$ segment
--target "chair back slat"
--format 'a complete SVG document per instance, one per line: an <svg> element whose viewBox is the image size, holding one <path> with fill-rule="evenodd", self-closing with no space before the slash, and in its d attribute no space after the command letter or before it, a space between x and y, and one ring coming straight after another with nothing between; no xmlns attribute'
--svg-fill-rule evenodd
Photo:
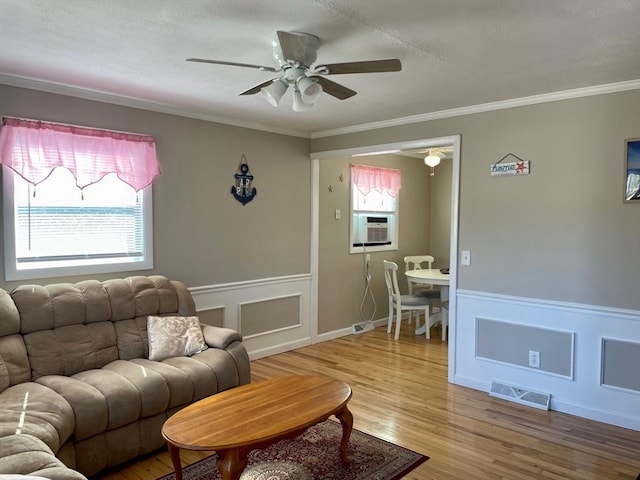
<svg viewBox="0 0 640 480"><path fill-rule="evenodd" d="M404 259L405 267L405 271L410 270L417 270L423 268L423 263L427 264L426 268L431 269L434 261L434 257L430 255L417 255L415 256L405 256Z"/></svg>
<svg viewBox="0 0 640 480"><path fill-rule="evenodd" d="M385 280L389 296L390 301L393 301L399 304L401 300L401 294L398 286L397 275L398 265L394 262L383 260Z"/></svg>

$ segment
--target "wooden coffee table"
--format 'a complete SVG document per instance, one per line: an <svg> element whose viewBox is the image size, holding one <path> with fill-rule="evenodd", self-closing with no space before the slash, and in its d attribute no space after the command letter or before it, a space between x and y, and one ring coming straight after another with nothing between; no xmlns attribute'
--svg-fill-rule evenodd
<svg viewBox="0 0 640 480"><path fill-rule="evenodd" d="M347 463L347 447L353 424L353 416L346 406L352 394L351 388L346 384L328 377L298 375L277 378L249 384L219 393L194 403L177 412L165 422L162 428L162 434L166 441L176 475L176 480L182 480L182 470L179 449L215 451L218 457L217 464L222 480L238 480L247 464L247 456L253 449L262 449L279 440L298 436L308 428L335 415L341 423L343 428L340 450L342 460Z"/></svg>

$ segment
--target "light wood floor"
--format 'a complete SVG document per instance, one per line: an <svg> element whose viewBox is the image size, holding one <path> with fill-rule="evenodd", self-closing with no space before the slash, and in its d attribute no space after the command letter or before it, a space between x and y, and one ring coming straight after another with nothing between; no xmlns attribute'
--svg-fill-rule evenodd
<svg viewBox="0 0 640 480"><path fill-rule="evenodd" d="M413 335L406 324L398 342L382 328L355 336L348 336L251 362L253 381L291 374L323 374L345 381L352 387L353 396L349 404L354 416L354 428L428 455L431 459L406 476L405 480L499 480L560 479L583 480L635 480L640 471L640 432L611 426L556 412L546 412L490 397L486 393L447 384L447 348L434 328L430 341ZM100 476L100 480L152 480L171 471L171 463L165 450ZM191 463L205 455L192 452L182 452L183 464Z"/></svg>

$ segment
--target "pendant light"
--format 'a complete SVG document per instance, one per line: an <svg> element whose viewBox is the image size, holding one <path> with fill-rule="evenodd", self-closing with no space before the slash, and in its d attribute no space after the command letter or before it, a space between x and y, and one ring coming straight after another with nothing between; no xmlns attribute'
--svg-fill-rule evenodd
<svg viewBox="0 0 640 480"><path fill-rule="evenodd" d="M439 156L435 155L433 152L429 151L429 155L423 159L425 160L424 161L427 166L431 167L430 176L434 176L434 167L440 164L441 160Z"/></svg>

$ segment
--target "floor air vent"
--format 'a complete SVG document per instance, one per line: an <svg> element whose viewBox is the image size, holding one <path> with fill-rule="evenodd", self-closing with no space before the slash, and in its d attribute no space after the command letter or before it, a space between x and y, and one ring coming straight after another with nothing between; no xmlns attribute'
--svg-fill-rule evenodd
<svg viewBox="0 0 640 480"><path fill-rule="evenodd" d="M550 400L551 394L533 391L525 388L511 385L496 381L492 381L491 388L489 394L495 397L504 399L518 403L545 410L549 409Z"/></svg>

